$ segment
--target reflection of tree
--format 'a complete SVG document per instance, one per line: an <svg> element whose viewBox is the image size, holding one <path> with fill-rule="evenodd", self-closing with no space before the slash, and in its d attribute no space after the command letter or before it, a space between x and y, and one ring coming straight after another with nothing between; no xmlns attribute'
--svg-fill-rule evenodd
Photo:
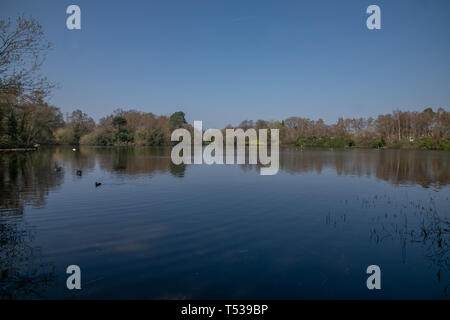
<svg viewBox="0 0 450 320"><path fill-rule="evenodd" d="M65 171L74 174L76 170L93 170L97 160L102 170L124 174L131 176L145 174L152 175L156 173L164 173L168 172L177 177L184 177L186 165L175 166L172 162L170 156L170 148L155 147L131 148L100 148L82 147L74 153L71 148L63 147L59 148L43 148L37 152L19 153L0 153L0 211L13 211L19 214L23 212L24 206L30 204L39 207L45 205L45 199L49 191L62 183ZM56 170L61 165L64 169Z"/></svg>
<svg viewBox="0 0 450 320"><path fill-rule="evenodd" d="M38 249L33 246L33 235L28 228L24 227L22 217L24 206L28 204L39 207L45 205L45 199L50 189L54 188L62 182L63 176L63 171L55 170L56 163L53 159L53 152L44 150L30 153L4 153L0 155L0 281L0 298L35 297L40 297L40 289L55 277L52 266L40 263L40 254Z"/></svg>
<svg viewBox="0 0 450 320"><path fill-rule="evenodd" d="M0 209L5 210L5 209L14 211L18 213L22 213L24 204L30 204L36 206L42 206L44 203L49 190L61 184L64 174L62 170L59 172L55 171L56 162L53 159L51 151L39 151L41 152L21 153L5 153L0 155Z"/></svg>
<svg viewBox="0 0 450 320"><path fill-rule="evenodd" d="M280 169L291 173L304 173L312 171L320 173L326 168L334 169L338 175L374 176L378 178L389 182L395 185L400 184L419 184L426 188L432 186L440 187L450 183L450 153L444 152L419 151L413 150L365 150L335 151L311 150L302 152L297 149L280 149Z"/></svg>
<svg viewBox="0 0 450 320"><path fill-rule="evenodd" d="M118 149L113 149L113 155L114 153L113 160L113 170L116 171L125 171L127 168L128 158L128 148L120 148Z"/></svg>
<svg viewBox="0 0 450 320"><path fill-rule="evenodd" d="M73 172L76 172L76 170L92 170L95 166L95 157L96 153L95 148L83 148L74 152L71 148L63 147L58 148L53 148L53 157L56 162L63 164Z"/></svg>
<svg viewBox="0 0 450 320"><path fill-rule="evenodd" d="M145 174L152 175L156 173L162 173L169 172L178 177L183 177L186 169L186 165L176 166L172 163L170 156L171 148L155 147L149 147L135 148L122 147L118 148L96 148L95 151L97 157L101 168L108 171L115 172L132 176ZM84 147L80 150L84 153Z"/></svg>
<svg viewBox="0 0 450 320"><path fill-rule="evenodd" d="M33 236L30 231L21 229L19 223L0 221L0 299L29 298L40 298L42 288L55 280L55 271L53 265L40 263L40 253L38 249L32 246Z"/></svg>
<svg viewBox="0 0 450 320"><path fill-rule="evenodd" d="M170 173L174 176L180 178L184 177L184 176L186 169L186 165L184 164L176 165L171 162L170 163Z"/></svg>

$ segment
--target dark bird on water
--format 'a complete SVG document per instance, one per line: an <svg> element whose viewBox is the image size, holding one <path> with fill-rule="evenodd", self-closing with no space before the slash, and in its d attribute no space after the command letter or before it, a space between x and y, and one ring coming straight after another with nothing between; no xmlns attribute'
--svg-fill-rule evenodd
<svg viewBox="0 0 450 320"><path fill-rule="evenodd" d="M102 185L103 184L99 182L95 182L95 187L98 187Z"/></svg>
<svg viewBox="0 0 450 320"><path fill-rule="evenodd" d="M81 170L77 170L76 173L77 174L75 175L82 176L82 171Z"/></svg>
<svg viewBox="0 0 450 320"><path fill-rule="evenodd" d="M62 167L60 166L55 166L55 171L57 172L61 172L62 171Z"/></svg>

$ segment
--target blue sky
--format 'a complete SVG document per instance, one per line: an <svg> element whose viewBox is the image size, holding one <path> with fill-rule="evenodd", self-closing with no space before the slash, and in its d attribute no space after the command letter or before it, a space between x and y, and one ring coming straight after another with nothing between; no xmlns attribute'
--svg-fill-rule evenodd
<svg viewBox="0 0 450 320"><path fill-rule="evenodd" d="M374 0L244 1L189 0L177 1L125 1L1 0L0 17L13 17L20 13L31 14L42 23L48 39L55 45L46 62L43 73L62 86L52 96L51 102L67 113L79 107L97 120L117 108L130 108L166 115L179 110L186 112L188 121L203 120L205 127L223 127L229 123L235 125L245 119L283 119L290 116L301 116L333 122L340 116L349 117L374 116L397 109L421 110L427 107L450 109L450 0L407 0L385 1ZM69 31L66 27L66 7L71 4L80 5L82 15L82 30ZM381 6L382 30L367 30L366 25L366 8L373 3Z"/></svg>

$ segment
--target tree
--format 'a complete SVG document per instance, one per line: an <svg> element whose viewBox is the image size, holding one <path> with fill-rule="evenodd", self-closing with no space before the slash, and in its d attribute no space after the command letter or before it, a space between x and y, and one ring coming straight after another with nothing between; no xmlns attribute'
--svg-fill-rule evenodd
<svg viewBox="0 0 450 320"><path fill-rule="evenodd" d="M250 128L253 128L254 127L254 123L253 120L245 120L241 122L238 126L238 128L240 128L244 130L246 130Z"/></svg>
<svg viewBox="0 0 450 320"><path fill-rule="evenodd" d="M122 116L118 115L119 116L115 116L112 121L113 126L117 128L118 132L120 132L124 130L124 128L127 124L127 120Z"/></svg>
<svg viewBox="0 0 450 320"><path fill-rule="evenodd" d="M50 89L54 87L46 78L38 73L45 59L47 52L51 48L51 44L46 41L42 27L33 17L27 18L23 16L19 16L13 24L10 18L0 20L0 92L3 96L18 97L27 93L37 91L45 96L49 93Z"/></svg>
<svg viewBox="0 0 450 320"><path fill-rule="evenodd" d="M45 38L42 27L34 18L30 17L19 16L15 21L9 19L0 19L0 145L5 146L28 145L35 143L47 143L54 140L54 130L64 124L62 116L58 108L49 105L43 101L54 86L39 72L51 45Z"/></svg>
<svg viewBox="0 0 450 320"><path fill-rule="evenodd" d="M61 128L64 124L63 116L59 109L46 103L39 104L29 103L24 103L16 106L21 123L20 127L22 128L20 132L22 143L26 145L31 145L35 143L43 144L52 143L54 142L54 133L56 129Z"/></svg>
<svg viewBox="0 0 450 320"><path fill-rule="evenodd" d="M171 127L172 130L183 127L187 122L186 121L185 117L185 113L181 111L179 111L174 113L170 116L169 120Z"/></svg>
<svg viewBox="0 0 450 320"><path fill-rule="evenodd" d="M95 124L94 120L85 113L78 109L73 111L70 117L68 117L68 124L71 128L73 133L73 144L78 145L82 136L91 132L95 128Z"/></svg>

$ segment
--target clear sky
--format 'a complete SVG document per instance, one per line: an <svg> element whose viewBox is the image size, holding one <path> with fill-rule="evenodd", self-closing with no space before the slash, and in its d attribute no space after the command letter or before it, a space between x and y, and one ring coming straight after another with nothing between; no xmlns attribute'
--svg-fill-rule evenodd
<svg viewBox="0 0 450 320"><path fill-rule="evenodd" d="M44 66L44 73L62 87L53 93L51 102L67 113L79 107L97 120L117 108L134 109L167 115L179 110L186 112L188 121L203 120L205 127L223 127L229 123L235 125L245 119L280 120L290 116L301 116L333 122L339 117L374 116L397 109L421 110L427 107L450 109L450 0L370 0L258 1L242 0L117 1L83 0L0 0L0 17L13 17L20 13L31 14L43 25L48 38L55 46ZM69 31L66 27L66 7L75 3L81 7L82 29ZM372 4L380 5L382 30L366 29L366 8Z"/></svg>

